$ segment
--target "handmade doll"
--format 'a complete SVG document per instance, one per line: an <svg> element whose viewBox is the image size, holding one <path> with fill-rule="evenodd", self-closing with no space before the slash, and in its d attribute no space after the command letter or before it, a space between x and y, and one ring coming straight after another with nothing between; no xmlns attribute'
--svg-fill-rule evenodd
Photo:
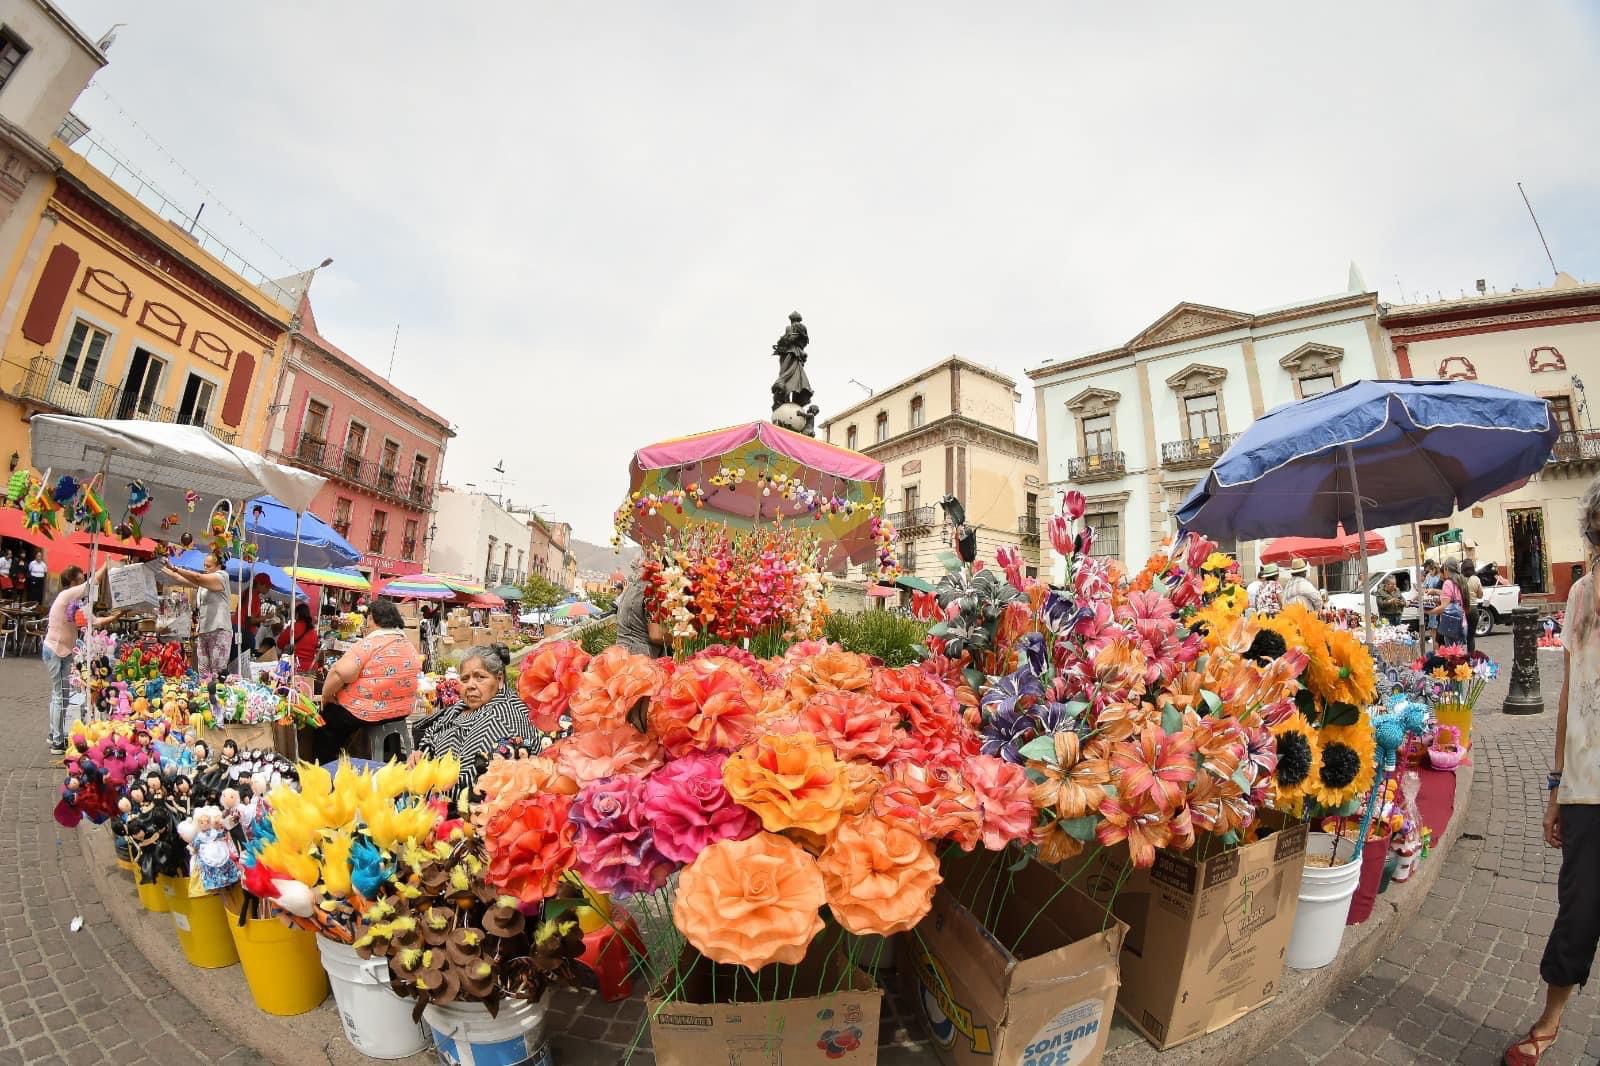
<svg viewBox="0 0 1600 1066"><path fill-rule="evenodd" d="M223 826L221 811L214 807L201 807L195 811L195 833L191 848L203 888L207 891L215 891L235 884L241 879L236 860L237 854L233 840Z"/></svg>

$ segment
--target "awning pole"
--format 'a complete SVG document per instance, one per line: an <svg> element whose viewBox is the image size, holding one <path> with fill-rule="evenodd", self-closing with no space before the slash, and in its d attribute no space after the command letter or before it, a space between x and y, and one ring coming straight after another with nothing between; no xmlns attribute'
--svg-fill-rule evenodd
<svg viewBox="0 0 1600 1066"><path fill-rule="evenodd" d="M293 700L297 663L297 641L294 636L294 632L297 598L301 593L298 577L291 577L290 614L289 631L291 640L289 650L291 667L289 678L289 690L288 699ZM298 561L301 539L301 524L304 512L296 511L296 526L291 573L298 574ZM290 724L293 739L295 760L299 761L299 729L291 713Z"/></svg>
<svg viewBox="0 0 1600 1066"><path fill-rule="evenodd" d="M96 713L92 698L93 694L92 681L93 676L91 647L94 628L94 611L99 589L98 583L95 579L98 558L99 528L98 524L91 533L88 581L91 585L86 595L84 648L86 652L84 663L77 664L79 669L86 672L82 679L86 703L84 721L94 720ZM110 451L106 449L99 479L103 489L109 469ZM47 484L43 491L50 491Z"/></svg>
<svg viewBox="0 0 1600 1066"><path fill-rule="evenodd" d="M1361 578L1363 601L1363 618L1367 649L1372 649L1373 637L1369 564L1365 533L1363 505L1358 483L1352 447L1346 444L1347 463L1350 474L1355 504L1355 513L1361 564Z"/></svg>

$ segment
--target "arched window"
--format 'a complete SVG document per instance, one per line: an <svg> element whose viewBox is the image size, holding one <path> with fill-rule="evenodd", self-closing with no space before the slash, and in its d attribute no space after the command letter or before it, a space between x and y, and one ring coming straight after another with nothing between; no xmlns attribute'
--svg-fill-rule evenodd
<svg viewBox="0 0 1600 1066"><path fill-rule="evenodd" d="M924 403L922 395L914 395L910 401L910 418L909 423L911 429L916 429L924 425Z"/></svg>
<svg viewBox="0 0 1600 1066"><path fill-rule="evenodd" d="M847 427L846 434L846 447L854 451L858 446L858 431L856 426L852 424Z"/></svg>

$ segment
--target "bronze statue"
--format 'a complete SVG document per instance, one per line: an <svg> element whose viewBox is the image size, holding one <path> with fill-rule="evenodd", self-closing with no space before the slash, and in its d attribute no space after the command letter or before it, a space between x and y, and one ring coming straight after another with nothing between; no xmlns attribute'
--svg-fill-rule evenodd
<svg viewBox="0 0 1600 1066"><path fill-rule="evenodd" d="M805 370L809 334L798 311L789 314L789 324L771 350L780 360L778 375L772 386L772 422L792 430L814 436L817 406L811 403L812 387Z"/></svg>

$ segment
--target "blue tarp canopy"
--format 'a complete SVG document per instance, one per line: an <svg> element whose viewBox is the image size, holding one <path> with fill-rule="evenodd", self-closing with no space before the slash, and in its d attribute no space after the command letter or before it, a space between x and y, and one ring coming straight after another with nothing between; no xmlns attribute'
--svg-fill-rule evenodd
<svg viewBox="0 0 1600 1066"><path fill-rule="evenodd" d="M309 511L298 517L295 511L272 496L261 496L248 501L244 514L249 540L258 546L260 559L282 566L294 565L297 516L299 521L299 546L298 565L309 568L334 569L352 566L360 561L360 553L332 527Z"/></svg>

